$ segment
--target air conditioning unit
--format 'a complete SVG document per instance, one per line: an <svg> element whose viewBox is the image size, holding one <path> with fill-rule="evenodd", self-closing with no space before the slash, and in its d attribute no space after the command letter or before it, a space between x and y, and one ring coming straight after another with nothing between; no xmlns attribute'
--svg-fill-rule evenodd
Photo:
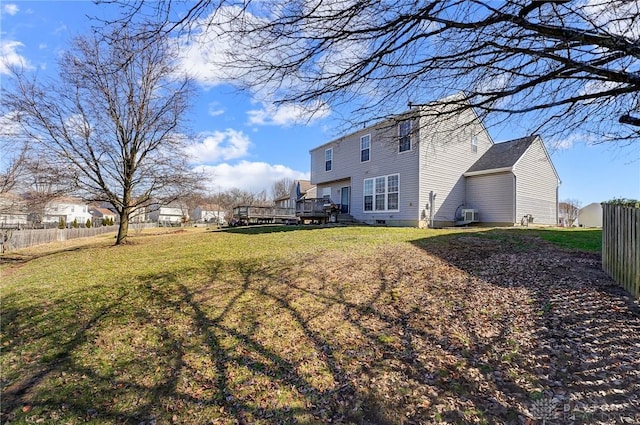
<svg viewBox="0 0 640 425"><path fill-rule="evenodd" d="M479 218L478 211L474 209L462 209L462 220L465 221L479 221Z"/></svg>

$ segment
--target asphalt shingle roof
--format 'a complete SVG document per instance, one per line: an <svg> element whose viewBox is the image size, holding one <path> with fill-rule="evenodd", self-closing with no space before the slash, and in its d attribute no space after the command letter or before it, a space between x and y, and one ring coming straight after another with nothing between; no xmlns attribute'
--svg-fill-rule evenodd
<svg viewBox="0 0 640 425"><path fill-rule="evenodd" d="M537 137L537 135L533 135L505 142L495 144L467 170L467 173L484 171L496 169L512 167L530 146Z"/></svg>

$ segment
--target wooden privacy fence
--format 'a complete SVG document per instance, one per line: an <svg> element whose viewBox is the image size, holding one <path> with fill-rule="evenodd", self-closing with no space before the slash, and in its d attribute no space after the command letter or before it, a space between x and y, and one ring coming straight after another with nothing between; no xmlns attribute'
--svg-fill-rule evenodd
<svg viewBox="0 0 640 425"><path fill-rule="evenodd" d="M619 284L636 297L640 297L640 208L629 206L603 203L602 262L603 270L607 273Z"/></svg>
<svg viewBox="0 0 640 425"><path fill-rule="evenodd" d="M4 230L0 230L0 253L55 241L61 241L78 238L94 236L117 231L117 226L103 226L94 228L42 229Z"/></svg>

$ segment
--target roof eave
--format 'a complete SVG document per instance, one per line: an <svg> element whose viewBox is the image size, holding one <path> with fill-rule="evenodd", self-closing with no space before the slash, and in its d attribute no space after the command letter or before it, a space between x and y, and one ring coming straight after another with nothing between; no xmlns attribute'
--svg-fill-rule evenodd
<svg viewBox="0 0 640 425"><path fill-rule="evenodd" d="M498 168L482 170L467 172L463 174L466 177L481 175L493 174L505 172L513 172L513 167L501 167L503 168Z"/></svg>

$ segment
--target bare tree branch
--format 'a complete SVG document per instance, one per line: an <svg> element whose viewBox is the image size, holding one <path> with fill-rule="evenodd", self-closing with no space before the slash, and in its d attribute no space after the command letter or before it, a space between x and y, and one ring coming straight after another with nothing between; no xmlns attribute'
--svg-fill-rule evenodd
<svg viewBox="0 0 640 425"><path fill-rule="evenodd" d="M106 29L89 37L77 38L70 49L61 57L59 79L47 82L37 81L20 72L15 72L13 89L3 89L3 107L16 113L22 129L35 144L39 157L54 163L63 163L72 175L75 185L86 199L110 202L121 217L116 244L122 243L127 235L129 219L140 206L147 204L152 197L169 201L185 190L196 186L198 180L189 169L184 150L185 136L181 135L182 125L188 107L191 88L189 79L179 75L174 51L166 38L158 38L151 43L137 36L137 31L113 33Z"/></svg>
<svg viewBox="0 0 640 425"><path fill-rule="evenodd" d="M208 33L233 41L218 66L229 71L229 78L252 90L259 90L278 102L329 104L337 108L352 105L351 114L358 117L356 124L399 111L408 101L425 102L440 98L457 99L448 95L459 92L467 94L463 102L458 100L458 108L474 107L492 123L502 121L513 115L526 115L532 129L545 130L547 138L565 136L574 131L588 133L602 142L634 143L640 136L640 125L634 117L640 114L640 4L634 0L594 0L575 2L512 0L497 2L486 0L431 1L396 0L339 2L334 0L294 0L267 2L244 0L202 0L191 3L180 13L182 2L167 0L151 4L110 0L126 11L119 23L155 18L157 33L187 34L193 38ZM445 110L457 114L455 108Z"/></svg>

